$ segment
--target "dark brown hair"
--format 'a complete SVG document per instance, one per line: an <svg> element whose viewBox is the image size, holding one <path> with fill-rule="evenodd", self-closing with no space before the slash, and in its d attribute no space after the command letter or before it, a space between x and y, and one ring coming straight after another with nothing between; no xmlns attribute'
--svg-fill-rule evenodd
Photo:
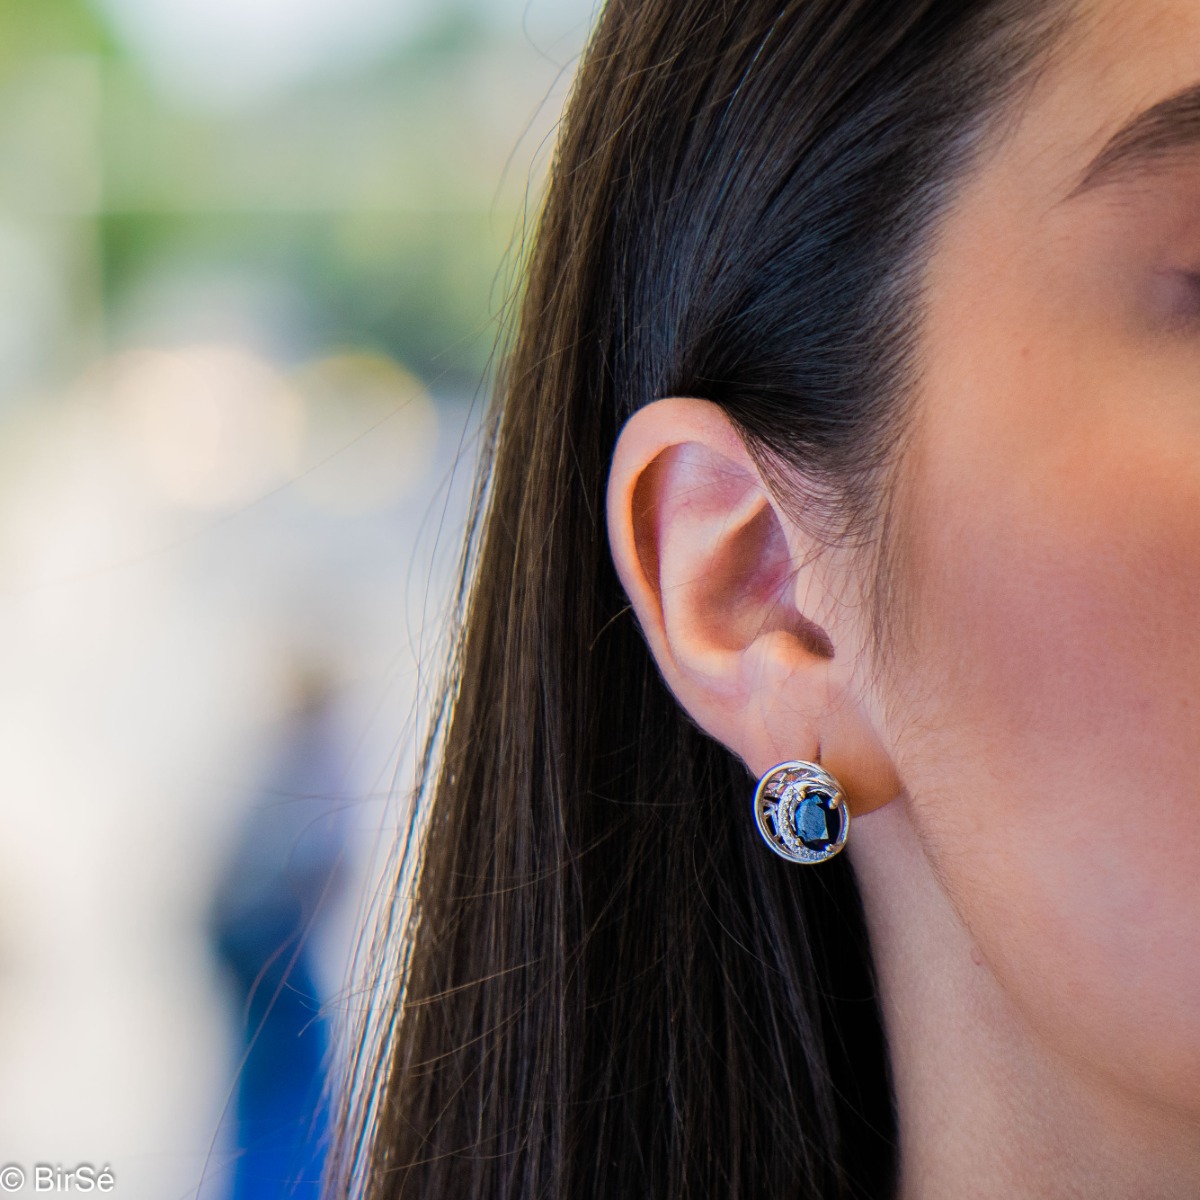
<svg viewBox="0 0 1200 1200"><path fill-rule="evenodd" d="M858 892L844 856L816 870L785 865L762 846L750 816L751 779L737 758L697 730L662 683L615 575L604 536L605 484L612 448L624 420L642 404L669 394L707 397L728 412L779 492L810 527L862 546L881 649L895 615L887 499L918 377L922 263L938 218L976 154L1059 36L1064 4L984 0L609 0L578 74L524 280L511 350L504 364L464 573L460 631L376 968L390 998L364 1036L329 1191L376 1200L533 1200L539 1198L887 1197L893 1186L896 1135L886 1052Z"/></svg>

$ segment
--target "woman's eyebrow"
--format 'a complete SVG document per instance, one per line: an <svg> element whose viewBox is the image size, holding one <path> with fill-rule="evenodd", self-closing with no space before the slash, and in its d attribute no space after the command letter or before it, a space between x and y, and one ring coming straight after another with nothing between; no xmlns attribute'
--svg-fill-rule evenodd
<svg viewBox="0 0 1200 1200"><path fill-rule="evenodd" d="M1081 174L1078 181L1065 198L1069 200L1100 187L1137 178L1160 171L1174 158L1200 150L1200 82L1167 98L1138 114L1113 135Z"/></svg>

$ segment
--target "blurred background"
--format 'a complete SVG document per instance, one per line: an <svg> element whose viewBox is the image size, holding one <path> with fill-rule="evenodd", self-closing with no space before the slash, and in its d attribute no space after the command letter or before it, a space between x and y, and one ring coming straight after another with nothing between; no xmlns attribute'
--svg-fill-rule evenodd
<svg viewBox="0 0 1200 1200"><path fill-rule="evenodd" d="M499 310L514 267L513 242L535 211L562 102L593 14L593 0L0 0L0 1164L20 1164L30 1179L8 1194L34 1195L33 1165L109 1167L121 1200L309 1196L321 1154L320 1074L349 997L347 958L409 789L422 712L435 684Z"/></svg>

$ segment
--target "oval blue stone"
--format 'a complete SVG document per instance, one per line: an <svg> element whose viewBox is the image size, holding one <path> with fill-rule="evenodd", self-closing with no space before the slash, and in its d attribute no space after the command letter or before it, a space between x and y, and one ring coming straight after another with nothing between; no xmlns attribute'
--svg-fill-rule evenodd
<svg viewBox="0 0 1200 1200"><path fill-rule="evenodd" d="M831 798L821 793L814 792L809 794L795 809L793 818L796 835L806 848L816 851L823 851L836 841L840 827L840 813L829 807Z"/></svg>

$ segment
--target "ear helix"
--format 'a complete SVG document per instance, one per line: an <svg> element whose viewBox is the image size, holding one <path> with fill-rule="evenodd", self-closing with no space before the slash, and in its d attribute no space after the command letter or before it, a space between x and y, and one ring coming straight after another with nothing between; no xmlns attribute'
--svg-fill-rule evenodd
<svg viewBox="0 0 1200 1200"><path fill-rule="evenodd" d="M771 849L786 860L807 864L821 863L837 855L845 845L850 825L850 815L841 786L835 777L816 763L796 759L778 764L761 777L754 794L753 809L757 827Z"/></svg>

